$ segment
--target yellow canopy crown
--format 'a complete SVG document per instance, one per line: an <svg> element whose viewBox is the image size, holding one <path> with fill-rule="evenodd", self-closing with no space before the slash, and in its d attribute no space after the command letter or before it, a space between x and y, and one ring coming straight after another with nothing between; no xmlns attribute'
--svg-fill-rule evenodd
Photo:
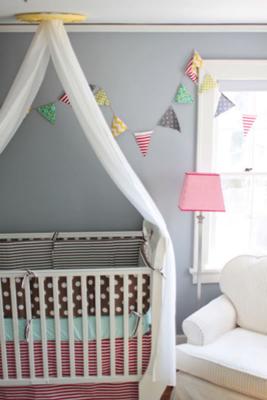
<svg viewBox="0 0 267 400"><path fill-rule="evenodd" d="M65 23L77 23L85 21L87 19L86 15L81 14L67 13L56 13L44 12L40 12L38 13L26 13L16 14L16 19L22 22L35 23L40 23L44 21L59 20L63 21Z"/></svg>

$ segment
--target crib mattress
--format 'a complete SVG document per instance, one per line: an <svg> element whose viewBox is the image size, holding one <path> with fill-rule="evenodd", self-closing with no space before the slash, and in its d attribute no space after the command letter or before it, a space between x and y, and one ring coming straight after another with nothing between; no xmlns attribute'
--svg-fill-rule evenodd
<svg viewBox="0 0 267 400"><path fill-rule="evenodd" d="M110 316L101 316L101 339L110 339ZM74 340L83 340L82 330L83 331L82 317L73 318L74 334ZM115 316L115 338L124 338L124 327L123 329L124 320L124 316ZM88 325L88 340L96 340L96 318L92 316L87 317ZM46 318L46 334L47 340L55 340L55 323L53 318ZM41 326L40 319L33 319L31 322L33 336L33 340L41 340ZM13 341L14 339L12 318L5 318L5 333L7 341ZM65 317L60 319L61 333L61 340L69 340L68 321ZM150 311L142 316L142 326L143 334L147 333L150 329L151 317ZM18 319L19 340L24 340L25 338L26 319ZM133 336L136 328L137 318L133 313L129 317L129 337Z"/></svg>

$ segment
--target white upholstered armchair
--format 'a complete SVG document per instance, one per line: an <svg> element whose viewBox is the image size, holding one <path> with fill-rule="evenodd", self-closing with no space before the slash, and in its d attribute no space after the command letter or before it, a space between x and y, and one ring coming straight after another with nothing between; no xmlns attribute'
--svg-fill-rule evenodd
<svg viewBox="0 0 267 400"><path fill-rule="evenodd" d="M267 257L239 256L229 262L224 268L221 276L220 287L223 294L187 318L183 323L183 330L187 338L187 344L177 346L177 377L176 400L250 400L254 399L267 400Z"/></svg>

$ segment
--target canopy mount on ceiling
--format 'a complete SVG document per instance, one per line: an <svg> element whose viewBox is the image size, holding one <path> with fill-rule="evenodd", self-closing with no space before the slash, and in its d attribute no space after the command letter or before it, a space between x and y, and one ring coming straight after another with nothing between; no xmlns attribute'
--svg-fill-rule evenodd
<svg viewBox="0 0 267 400"><path fill-rule="evenodd" d="M15 16L18 21L30 23L40 23L44 21L60 20L64 23L79 23L85 21L87 18L87 16L83 14L75 13L65 13L57 12L59 13L43 12L40 12L36 13L24 13L16 14Z"/></svg>

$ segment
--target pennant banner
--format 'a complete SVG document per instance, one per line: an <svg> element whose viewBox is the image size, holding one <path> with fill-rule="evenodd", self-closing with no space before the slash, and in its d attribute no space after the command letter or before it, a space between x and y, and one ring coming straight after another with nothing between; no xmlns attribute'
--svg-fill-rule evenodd
<svg viewBox="0 0 267 400"><path fill-rule="evenodd" d="M193 98L192 96L187 89L183 84L179 84L181 85L179 86L174 100L175 100L176 103L185 104L189 104L193 103Z"/></svg>
<svg viewBox="0 0 267 400"><path fill-rule="evenodd" d="M115 116L114 117L112 123L112 128L111 128L113 136L116 137L123 133L124 132L129 128L127 126L119 117Z"/></svg>
<svg viewBox="0 0 267 400"><path fill-rule="evenodd" d="M233 107L235 107L235 104L222 93L219 99L216 111L215 116L216 117L232 108Z"/></svg>
<svg viewBox="0 0 267 400"><path fill-rule="evenodd" d="M153 130L149 131L141 132L138 132L134 133L134 134L136 141L137 144L143 156L146 156L148 151L149 146L151 139L151 135L153 134Z"/></svg>
<svg viewBox="0 0 267 400"><path fill-rule="evenodd" d="M168 127L170 128L178 131L181 132L179 122L176 115L174 110L172 106L170 106L166 111L159 121L157 125L164 127Z"/></svg>
<svg viewBox="0 0 267 400"><path fill-rule="evenodd" d="M42 116L48 121L52 124L54 125L56 121L56 107L54 103L50 103L41 106L37 108L37 110L40 114Z"/></svg>
<svg viewBox="0 0 267 400"><path fill-rule="evenodd" d="M243 128L243 132L245 137L247 136L253 125L257 117L258 116L254 115L243 114L242 116Z"/></svg>
<svg viewBox="0 0 267 400"><path fill-rule="evenodd" d="M65 104L70 105L70 101L68 96L65 92L60 98L59 96L59 101Z"/></svg>
<svg viewBox="0 0 267 400"><path fill-rule="evenodd" d="M95 92L95 98L98 105L103 106L110 106L110 101L104 89L99 89L99 90Z"/></svg>
<svg viewBox="0 0 267 400"><path fill-rule="evenodd" d="M218 86L217 82L210 74L206 74L204 77L199 89L199 93L203 93L209 90L216 88Z"/></svg>

